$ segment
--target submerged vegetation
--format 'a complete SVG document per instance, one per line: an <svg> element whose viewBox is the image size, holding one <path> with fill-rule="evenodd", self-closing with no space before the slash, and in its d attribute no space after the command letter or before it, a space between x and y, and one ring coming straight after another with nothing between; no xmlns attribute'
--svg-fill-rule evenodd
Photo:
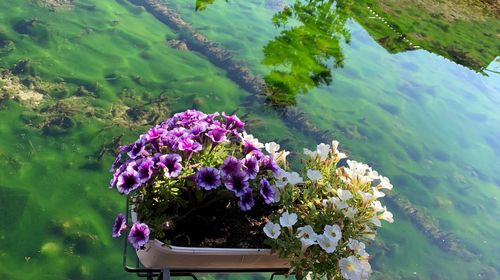
<svg viewBox="0 0 500 280"><path fill-rule="evenodd" d="M0 279L19 279L12 268L23 268L25 278L40 277L40 267L45 268L43 277L81 279L125 277L119 264L121 250L110 241L108 226L115 212L120 210L124 202L99 189L108 182L107 169L118 147L146 127L179 111L192 108L208 111L238 112L262 140L281 142L289 150L338 137L345 149L394 179L400 188L387 202L394 209L398 224L385 227L380 240L374 246L373 279L431 279L466 278L495 279L500 271L498 249L499 177L495 170L500 145L498 139L498 78L483 77L424 52L410 52L391 55L375 43L353 19L360 23L382 45L392 52L421 48L437 53L477 70L485 65L499 49L493 42L498 32L494 1L477 1L469 11L462 8L471 1L461 0L447 9L436 7L451 1L404 1L400 6L389 0L344 1L218 0L191 1L177 0L162 1L148 0L153 6L135 5L146 0L112 1L23 0L0 2L0 73L0 201L6 210L0 228ZM423 12L427 7L440 12L435 14ZM381 157L373 158L374 149Z"/></svg>

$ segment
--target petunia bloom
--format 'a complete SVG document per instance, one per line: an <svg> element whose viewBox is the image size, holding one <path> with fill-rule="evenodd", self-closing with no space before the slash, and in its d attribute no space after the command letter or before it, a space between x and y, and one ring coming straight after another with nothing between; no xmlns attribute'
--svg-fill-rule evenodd
<svg viewBox="0 0 500 280"><path fill-rule="evenodd" d="M258 161L256 157L250 154L249 153L241 162L243 167L243 171L246 173L250 180L251 179L255 179L259 171L259 166Z"/></svg>
<svg viewBox="0 0 500 280"><path fill-rule="evenodd" d="M201 151L203 147L202 146L200 143L189 138L182 138L184 139L180 139L180 140L177 147L179 151L185 151L189 153Z"/></svg>
<svg viewBox="0 0 500 280"><path fill-rule="evenodd" d="M323 235L318 235L317 238L318 245L327 253L331 253L335 252L339 239L334 239L329 236L322 234Z"/></svg>
<svg viewBox="0 0 500 280"><path fill-rule="evenodd" d="M342 237L342 232L339 226L335 224L333 225L327 225L324 227L324 231L323 235L330 238L336 242L338 242Z"/></svg>
<svg viewBox="0 0 500 280"><path fill-rule="evenodd" d="M117 189L120 193L128 195L130 192L136 189L140 186L141 182L138 175L138 172L134 170L128 169L120 174L117 179L116 185Z"/></svg>
<svg viewBox="0 0 500 280"><path fill-rule="evenodd" d="M203 189L208 190L214 189L220 186L221 184L221 179L219 173L219 172L216 168L210 167L202 167L196 174L196 176L195 181L197 186Z"/></svg>
<svg viewBox="0 0 500 280"><path fill-rule="evenodd" d="M284 175L290 185L293 185L291 186L301 183L303 183L303 178L296 172L285 172Z"/></svg>
<svg viewBox="0 0 500 280"><path fill-rule="evenodd" d="M266 204L270 204L274 202L275 195L275 191L273 187L271 186L269 182L266 178L262 178L260 181L261 189L260 188L260 193L264 199L264 200Z"/></svg>
<svg viewBox="0 0 500 280"><path fill-rule="evenodd" d="M121 236L121 232L127 228L125 216L121 213L119 213L116 218L112 228L112 237L116 238Z"/></svg>
<svg viewBox="0 0 500 280"><path fill-rule="evenodd" d="M144 147L143 143L139 142L137 142L133 144L129 152L128 151L128 155L131 159L135 159L136 158L144 152Z"/></svg>
<svg viewBox="0 0 500 280"><path fill-rule="evenodd" d="M138 173L138 177L142 184L148 181L151 177L153 173L153 167L154 163L151 159L147 158L144 158L136 167L136 169Z"/></svg>
<svg viewBox="0 0 500 280"><path fill-rule="evenodd" d="M247 190L249 187L248 177L244 172L240 171L236 173L235 173L230 176L226 177L224 183L227 189L232 191L239 197L243 195L247 192Z"/></svg>
<svg viewBox="0 0 500 280"><path fill-rule="evenodd" d="M275 239L277 239L281 233L281 228L279 224L276 224L270 221L268 222L267 222L263 229L264 233L270 238Z"/></svg>
<svg viewBox="0 0 500 280"><path fill-rule="evenodd" d="M307 170L307 176L310 180L314 181L318 181L319 180L323 177L322 176L319 170L309 170L311 169Z"/></svg>
<svg viewBox="0 0 500 280"><path fill-rule="evenodd" d="M261 170L269 170L274 174L272 175L278 176L281 172L282 169L279 167L275 161L272 156L266 155L259 160Z"/></svg>
<svg viewBox="0 0 500 280"><path fill-rule="evenodd" d="M235 115L226 115L223 111L222 115L226 120L226 126L228 130L237 129L243 129L245 124Z"/></svg>
<svg viewBox="0 0 500 280"><path fill-rule="evenodd" d="M252 191L249 187L244 194L239 197L238 205L241 210L246 211L250 210L255 204L253 197Z"/></svg>
<svg viewBox="0 0 500 280"><path fill-rule="evenodd" d="M282 226L291 228L297 221L297 214L293 213L290 214L287 210L286 212L282 213L282 215L279 220L280 220L281 227Z"/></svg>
<svg viewBox="0 0 500 280"><path fill-rule="evenodd" d="M330 150L330 145L322 143L320 143L317 147L316 152L319 157L321 161L325 161L327 159L331 149Z"/></svg>
<svg viewBox="0 0 500 280"><path fill-rule="evenodd" d="M228 156L220 167L220 171L222 176L225 177L230 176L237 173L241 171L242 166L241 162L236 158L232 156Z"/></svg>
<svg viewBox="0 0 500 280"><path fill-rule="evenodd" d="M317 244L317 235L314 231L313 228L309 225L307 225L303 227L299 227L297 230L297 238L300 238L301 244L301 251L304 252L309 247L315 244Z"/></svg>
<svg viewBox="0 0 500 280"><path fill-rule="evenodd" d="M140 223L136 222L137 223L134 223L130 231L128 236L128 240L136 250L140 249L141 248L149 241L149 237L150 231L148 225L144 223Z"/></svg>
<svg viewBox="0 0 500 280"><path fill-rule="evenodd" d="M164 169L165 175L167 178L171 178L179 176L182 170L181 160L182 160L181 156L177 154L166 154L168 155L163 155L160 157L160 161L157 165Z"/></svg>
<svg viewBox="0 0 500 280"><path fill-rule="evenodd" d="M207 133L206 134L212 141L214 144L218 144L222 142L226 142L228 141L226 137L226 130L221 128L216 128L212 130L211 130Z"/></svg>
<svg viewBox="0 0 500 280"><path fill-rule="evenodd" d="M360 261L354 256L350 256L347 258L343 258L339 260L339 265L341 272L342 277L345 279L361 279L362 269Z"/></svg>
<svg viewBox="0 0 500 280"><path fill-rule="evenodd" d="M248 134L245 132L243 132L242 141L243 139L244 151L246 153L248 153L254 150L259 150L265 146L261 143L260 143L258 139L253 137L253 135Z"/></svg>

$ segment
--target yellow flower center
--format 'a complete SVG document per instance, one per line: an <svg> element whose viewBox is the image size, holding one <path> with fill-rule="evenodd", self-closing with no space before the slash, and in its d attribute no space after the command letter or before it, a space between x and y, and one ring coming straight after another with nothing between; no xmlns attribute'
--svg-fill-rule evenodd
<svg viewBox="0 0 500 280"><path fill-rule="evenodd" d="M348 271L353 271L354 269L354 265L352 263L348 263L346 267Z"/></svg>

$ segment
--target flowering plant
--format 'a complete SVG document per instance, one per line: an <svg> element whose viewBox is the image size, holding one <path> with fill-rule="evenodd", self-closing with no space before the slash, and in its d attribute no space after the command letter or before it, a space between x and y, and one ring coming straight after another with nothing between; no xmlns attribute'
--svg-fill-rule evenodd
<svg viewBox="0 0 500 280"><path fill-rule="evenodd" d="M380 219L393 223L393 216L377 199L386 195L380 189L392 189L389 179L380 175L366 164L346 159L346 155L338 151L338 142L333 140L332 145L319 144L314 152L304 148L305 159L302 177L296 172L283 172L276 182L280 195L280 203L281 211L273 213L263 229L268 238L265 242L278 252L281 257L289 259L299 279L305 276L310 278L345 279L367 279L371 272L368 254L365 250L365 242L375 238L376 229L381 226Z"/></svg>
<svg viewBox="0 0 500 280"><path fill-rule="evenodd" d="M116 188L119 193L134 196L135 208L138 218L129 231L128 240L137 249L141 248L152 238L168 241L173 238L172 233L175 228L182 228L182 221L194 216L202 210L211 214L210 210L218 207L227 213L236 210L250 213L253 207L262 213L263 209L270 209L272 203L276 201L275 177L279 175L281 170L277 163L286 161L287 151L278 152L273 144L267 144L268 155L261 150L265 146L244 130L244 123L236 116L223 113L205 114L195 110L187 110L151 128L136 141L130 145L122 146L111 170L114 174L110 184L110 188ZM113 227L113 237L117 237L128 228L123 214L118 214ZM191 238L187 236L187 242L191 243Z"/></svg>

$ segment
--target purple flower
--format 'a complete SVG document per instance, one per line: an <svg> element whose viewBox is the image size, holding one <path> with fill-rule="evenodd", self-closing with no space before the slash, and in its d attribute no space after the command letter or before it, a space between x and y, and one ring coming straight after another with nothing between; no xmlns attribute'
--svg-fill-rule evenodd
<svg viewBox="0 0 500 280"><path fill-rule="evenodd" d="M235 173L234 173L229 176L225 178L225 183L224 183L227 189L232 191L237 195L235 196L241 197L246 192L249 187L248 177L245 172L240 171Z"/></svg>
<svg viewBox="0 0 500 280"><path fill-rule="evenodd" d="M244 150L245 153L249 153L255 151L260 149L255 145L255 144L250 141L243 140Z"/></svg>
<svg viewBox="0 0 500 280"><path fill-rule="evenodd" d="M141 183L139 178L138 176L138 172L132 169L127 169L127 170L123 172L118 176L116 185L119 192L127 195L128 194L139 187Z"/></svg>
<svg viewBox="0 0 500 280"><path fill-rule="evenodd" d="M119 153L116 158L112 165L112 166L109 171L110 172L115 172L116 169L122 164L121 159L122 161L122 155L123 154Z"/></svg>
<svg viewBox="0 0 500 280"><path fill-rule="evenodd" d="M237 173L241 171L242 165L240 161L236 158L232 156L228 156L220 167L220 171L223 177L231 176L233 174Z"/></svg>
<svg viewBox="0 0 500 280"><path fill-rule="evenodd" d="M256 177L259 171L259 166L258 161L256 157L252 155L248 155L242 160L243 170L248 176L250 180L251 179L257 178Z"/></svg>
<svg viewBox="0 0 500 280"><path fill-rule="evenodd" d="M223 111L222 115L226 120L226 125L228 130L235 129L243 129L245 124L235 115L226 115Z"/></svg>
<svg viewBox="0 0 500 280"><path fill-rule="evenodd" d="M206 190L209 190L214 189L220 186L221 184L221 179L219 173L219 172L216 168L210 167L202 167L196 174L196 179L195 179L197 186Z"/></svg>
<svg viewBox="0 0 500 280"><path fill-rule="evenodd" d="M181 156L177 154L166 154L168 155L164 155L160 156L160 160L157 164L159 167L164 169L165 175L166 177L171 178L179 176L182 170L181 160L182 160Z"/></svg>
<svg viewBox="0 0 500 280"><path fill-rule="evenodd" d="M128 236L128 240L136 250L140 249L142 247L149 241L149 237L150 231L148 225L143 223L136 223L138 222L134 223L130 231Z"/></svg>
<svg viewBox="0 0 500 280"><path fill-rule="evenodd" d="M115 172L114 171L113 177L110 182L110 187L109 187L110 189L116 186L117 182L118 182L118 178L123 170L122 169L121 165Z"/></svg>
<svg viewBox="0 0 500 280"><path fill-rule="evenodd" d="M274 202L275 192L274 188L271 186L267 179L263 178L260 181L261 186L260 193L264 199L266 204L270 204Z"/></svg>
<svg viewBox="0 0 500 280"><path fill-rule="evenodd" d="M180 139L179 143L178 144L178 150L190 152L197 152L201 151L203 147L202 146L200 143L195 141L191 139L186 137L187 138Z"/></svg>
<svg viewBox="0 0 500 280"><path fill-rule="evenodd" d="M269 170L276 176L280 174L281 169L276 163L272 157L268 155L267 155L263 157L262 157L259 162L260 162L260 166L261 170Z"/></svg>
<svg viewBox="0 0 500 280"><path fill-rule="evenodd" d="M135 142L128 153L128 156L132 159L134 159L138 157L138 156L144 152L144 145L140 142Z"/></svg>
<svg viewBox="0 0 500 280"><path fill-rule="evenodd" d="M122 231L127 229L126 221L125 216L121 213L119 213L116 218L112 228L112 237L116 238L121 236L121 233Z"/></svg>
<svg viewBox="0 0 500 280"><path fill-rule="evenodd" d="M252 150L249 154L248 152L247 157L248 155L252 155L256 157L257 160L259 160L263 158L265 156L262 151L261 151L257 149L258 150Z"/></svg>
<svg viewBox="0 0 500 280"><path fill-rule="evenodd" d="M201 123L197 123L190 131L190 133L194 136L198 136L207 130L208 127L206 123L200 122Z"/></svg>
<svg viewBox="0 0 500 280"><path fill-rule="evenodd" d="M159 138L162 133L163 133L163 129L157 127L153 127L147 132L146 136L146 140L150 141L151 140Z"/></svg>
<svg viewBox="0 0 500 280"><path fill-rule="evenodd" d="M153 169L154 163L150 158L149 158L144 158L136 167L136 169L138 173L139 180L143 183L147 182L151 177L153 173L152 167Z"/></svg>
<svg viewBox="0 0 500 280"><path fill-rule="evenodd" d="M227 141L226 134L226 130L222 128L216 128L205 134L212 140L212 142L217 144L222 142L226 142Z"/></svg>
<svg viewBox="0 0 500 280"><path fill-rule="evenodd" d="M252 191L251 189L248 189L240 198L238 202L238 206L239 206L241 210L246 211L250 210L253 206L254 206L255 202L253 198Z"/></svg>
<svg viewBox="0 0 500 280"><path fill-rule="evenodd" d="M129 144L131 145L124 145L120 146L120 152L124 152L128 153L132 148L134 144Z"/></svg>

